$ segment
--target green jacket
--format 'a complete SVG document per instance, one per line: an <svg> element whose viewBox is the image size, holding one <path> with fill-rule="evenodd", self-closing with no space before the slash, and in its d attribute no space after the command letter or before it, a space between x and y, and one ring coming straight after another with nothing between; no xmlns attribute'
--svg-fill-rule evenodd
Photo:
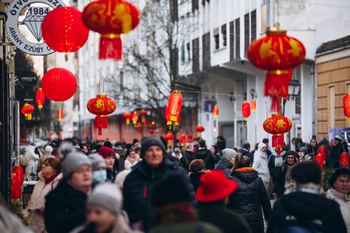
<svg viewBox="0 0 350 233"><path fill-rule="evenodd" d="M216 227L208 223L201 222L201 227L198 227L197 223L196 222L192 222L190 223L181 223L162 225L158 225L152 229L149 233L224 233Z"/></svg>
<svg viewBox="0 0 350 233"><path fill-rule="evenodd" d="M246 222L243 217L234 212L230 210L225 206L224 202L220 200L215 202L205 203L201 203L201 207L198 212L199 218L201 221L210 223L218 227L225 233L251 233L249 226Z"/></svg>

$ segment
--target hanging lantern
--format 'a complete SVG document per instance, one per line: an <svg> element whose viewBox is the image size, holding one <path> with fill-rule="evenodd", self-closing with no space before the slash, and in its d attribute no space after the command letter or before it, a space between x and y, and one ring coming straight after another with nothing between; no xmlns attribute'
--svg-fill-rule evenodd
<svg viewBox="0 0 350 233"><path fill-rule="evenodd" d="M198 134L199 136L200 139L201 137L201 133L206 130L205 129L200 123L196 128L196 132L200 133Z"/></svg>
<svg viewBox="0 0 350 233"><path fill-rule="evenodd" d="M34 106L26 103L22 108L21 111L23 115L24 113L25 119L26 120L32 120L32 114L34 111Z"/></svg>
<svg viewBox="0 0 350 233"><path fill-rule="evenodd" d="M143 123L145 128L147 127L148 123L147 118L146 120L145 118Z"/></svg>
<svg viewBox="0 0 350 233"><path fill-rule="evenodd" d="M138 120L138 115L136 111L132 114L132 121L134 125L136 125Z"/></svg>
<svg viewBox="0 0 350 233"><path fill-rule="evenodd" d="M282 116L282 114L272 114L272 117L269 118L264 121L263 126L264 130L268 133L273 134L272 139L272 147L276 147L277 149L277 154L280 155L281 149L284 145L284 138L283 134L287 132L292 128L292 124L291 120L286 117Z"/></svg>
<svg viewBox="0 0 350 233"><path fill-rule="evenodd" d="M343 152L342 154L341 152L340 161L340 167L349 167L349 153L345 152Z"/></svg>
<svg viewBox="0 0 350 233"><path fill-rule="evenodd" d="M193 136L192 135L188 135L187 137L187 141L190 143L192 143L193 140Z"/></svg>
<svg viewBox="0 0 350 233"><path fill-rule="evenodd" d="M96 115L95 120L95 126L98 130L98 135L102 135L102 128L108 128L108 120L107 115L108 115L114 112L116 108L116 104L112 99L108 98L107 99L107 95L96 95L96 98L90 99L87 104L87 108L89 112L95 115Z"/></svg>
<svg viewBox="0 0 350 233"><path fill-rule="evenodd" d="M255 66L261 69L267 70L267 74L265 82L264 92L265 96L272 96L272 102L271 111L275 112L279 112L278 96L284 97L288 97L288 85L291 79L292 73L292 69L300 65L305 60L306 52L304 45L298 40L292 37L287 36L285 31L281 31L267 31L266 36L252 42L248 50L247 55L250 62Z"/></svg>
<svg viewBox="0 0 350 233"><path fill-rule="evenodd" d="M82 13L77 9L73 7L57 7L49 12L44 18L41 28L42 30L42 35L44 40L50 48L57 52L64 53L76 52L78 50L85 44L88 38L89 34L89 30L84 24L82 20Z"/></svg>
<svg viewBox="0 0 350 233"><path fill-rule="evenodd" d="M347 116L347 122L350 123L350 93L347 93L343 98L343 111L345 116Z"/></svg>
<svg viewBox="0 0 350 233"><path fill-rule="evenodd" d="M143 118L141 119L142 121L143 124L145 120L145 116L149 115L147 114L149 113L145 110L141 110L139 113L139 117L140 116Z"/></svg>
<svg viewBox="0 0 350 233"><path fill-rule="evenodd" d="M327 155L326 150L324 146L322 146L319 148L318 149L317 153L321 155L324 161L325 160L327 159Z"/></svg>
<svg viewBox="0 0 350 233"><path fill-rule="evenodd" d="M168 107L170 115L170 120L174 122L177 122L177 116L179 116L181 111L182 104L183 98L180 92L179 91L175 91L171 94L170 95L168 105Z"/></svg>
<svg viewBox="0 0 350 233"><path fill-rule="evenodd" d="M219 108L217 105L215 107L214 105L213 112L215 118L218 116L219 112Z"/></svg>
<svg viewBox="0 0 350 233"><path fill-rule="evenodd" d="M148 124L148 128L150 131L151 136L153 133L154 135L154 130L158 129L157 128L154 121L153 120L151 124Z"/></svg>
<svg viewBox="0 0 350 233"><path fill-rule="evenodd" d="M42 89L43 88L39 88L36 93L36 102L38 106L39 111L41 111L43 104L44 106L45 100L45 95Z"/></svg>
<svg viewBox="0 0 350 233"><path fill-rule="evenodd" d="M166 106L165 109L165 116L167 123L168 126L169 124L169 129L171 129L172 121L170 119L170 114L168 106Z"/></svg>
<svg viewBox="0 0 350 233"><path fill-rule="evenodd" d="M186 140L186 136L183 134L180 139L180 143L182 147L185 146Z"/></svg>
<svg viewBox="0 0 350 233"><path fill-rule="evenodd" d="M174 139L174 135L172 133L168 133L168 134L164 136L164 138L168 143L168 145L171 145L171 141Z"/></svg>
<svg viewBox="0 0 350 233"><path fill-rule="evenodd" d="M77 84L76 78L74 76L70 71L63 68L55 68L50 70L46 73L42 79L42 84L41 82L42 89L46 97L54 101L65 101L71 98L74 94L76 92Z"/></svg>
<svg viewBox="0 0 350 233"><path fill-rule="evenodd" d="M12 172L12 173L16 175L13 177L18 180L19 184L22 185L24 181L24 178L23 169L18 163L17 165L13 167Z"/></svg>
<svg viewBox="0 0 350 233"><path fill-rule="evenodd" d="M320 165L321 169L323 169L325 161L322 156L321 154L317 154L315 157L315 161Z"/></svg>
<svg viewBox="0 0 350 233"><path fill-rule="evenodd" d="M174 123L173 128L175 130L177 126L178 126L181 119L181 115L180 113L177 117L177 119Z"/></svg>
<svg viewBox="0 0 350 233"><path fill-rule="evenodd" d="M84 8L82 18L85 25L91 30L100 34L101 34L100 42L99 59L103 60L110 58L116 60L122 60L122 45L121 34L125 34L136 28L140 21L140 11L132 4L123 0L98 0L90 3Z"/></svg>
<svg viewBox="0 0 350 233"><path fill-rule="evenodd" d="M143 126L140 122L136 124L135 127L137 129L138 133L142 133L141 132L143 128Z"/></svg>
<svg viewBox="0 0 350 233"><path fill-rule="evenodd" d="M214 120L214 124L213 131L215 134L217 132L216 121L217 120Z"/></svg>
<svg viewBox="0 0 350 233"><path fill-rule="evenodd" d="M246 101L245 100L242 104L242 112L243 118L244 116L246 121L247 121L249 116L250 116L251 112L250 111L250 104Z"/></svg>
<svg viewBox="0 0 350 233"><path fill-rule="evenodd" d="M251 102L251 107L254 112L256 109L256 102L257 101L253 100Z"/></svg>
<svg viewBox="0 0 350 233"><path fill-rule="evenodd" d="M62 121L63 117L63 110L61 109L60 108L57 112L57 117L60 123Z"/></svg>
<svg viewBox="0 0 350 233"><path fill-rule="evenodd" d="M18 179L17 177L16 179L16 175L12 175L11 178L11 199L19 199L22 195L22 190L21 185Z"/></svg>
<svg viewBox="0 0 350 233"><path fill-rule="evenodd" d="M130 119L132 119L132 114L133 113L127 112L123 114L123 118L126 119L126 124L129 125L130 123Z"/></svg>

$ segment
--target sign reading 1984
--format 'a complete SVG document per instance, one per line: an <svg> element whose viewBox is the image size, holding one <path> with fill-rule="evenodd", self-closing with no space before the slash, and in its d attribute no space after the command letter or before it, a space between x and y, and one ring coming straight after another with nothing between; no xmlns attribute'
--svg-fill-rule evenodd
<svg viewBox="0 0 350 233"><path fill-rule="evenodd" d="M60 7L65 6L62 0L14 0L8 9L8 19L6 25L7 32L11 40L16 47L29 54L41 56L50 54L54 52L46 43L41 43L42 37L41 26L45 16L50 12L50 7L52 8ZM26 15L22 23L26 26L38 42L39 43L34 43L27 40L20 32L18 27L21 22L18 22L19 15L22 10L27 6L34 3L43 3L49 6L49 7L34 7L30 6L27 11Z"/></svg>

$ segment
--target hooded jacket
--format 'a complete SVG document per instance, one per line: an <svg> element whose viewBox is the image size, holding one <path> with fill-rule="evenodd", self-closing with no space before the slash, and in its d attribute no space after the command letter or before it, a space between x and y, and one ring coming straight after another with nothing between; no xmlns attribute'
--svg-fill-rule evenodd
<svg viewBox="0 0 350 233"><path fill-rule="evenodd" d="M223 157L222 157L219 162L216 168L217 169L219 169L223 171L227 178L228 176L229 178L231 171L231 170L233 166L233 164L225 158Z"/></svg>
<svg viewBox="0 0 350 233"><path fill-rule="evenodd" d="M202 159L205 163L205 168L208 170L214 169L215 167L215 163L216 159L214 155L212 155L210 151L206 149L198 149L194 154L194 159Z"/></svg>
<svg viewBox="0 0 350 233"><path fill-rule="evenodd" d="M265 182L269 182L270 176L270 174L268 166L267 154L262 152L261 149L267 146L263 143L260 143L256 152L255 150L254 158L253 169L257 171L259 176Z"/></svg>
<svg viewBox="0 0 350 233"><path fill-rule="evenodd" d="M250 158L251 162L252 165L254 161L254 158L253 154L252 154L245 149L243 148L242 148L236 152L243 154L241 155L246 156Z"/></svg>
<svg viewBox="0 0 350 233"><path fill-rule="evenodd" d="M350 217L349 219L350 213L350 196L339 192L337 191L333 188L332 188L328 190L326 194L326 198L333 200L335 200L339 205L343 218L347 228L347 233L350 233Z"/></svg>
<svg viewBox="0 0 350 233"><path fill-rule="evenodd" d="M22 166L26 166L25 172L24 176L29 176L33 170L34 175L35 174L37 174L37 164L39 159L39 155L35 154L34 149L35 151L35 147L30 145L29 144L26 148L24 155L21 157L20 162Z"/></svg>

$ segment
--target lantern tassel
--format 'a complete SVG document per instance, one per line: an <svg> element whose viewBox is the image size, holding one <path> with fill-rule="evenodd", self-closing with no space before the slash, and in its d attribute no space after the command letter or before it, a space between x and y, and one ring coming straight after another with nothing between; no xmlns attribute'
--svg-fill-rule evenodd
<svg viewBox="0 0 350 233"><path fill-rule="evenodd" d="M100 60L113 59L117 61L122 59L122 41L120 37L120 34L103 34L100 39L100 47L99 58Z"/></svg>
<svg viewBox="0 0 350 233"><path fill-rule="evenodd" d="M32 120L32 114L28 114L28 120Z"/></svg>
<svg viewBox="0 0 350 233"><path fill-rule="evenodd" d="M272 97L271 112L275 112L279 113L280 109L279 106L279 102L278 97L279 96L275 95Z"/></svg>
<svg viewBox="0 0 350 233"><path fill-rule="evenodd" d="M348 117L347 120L348 123L350 123L350 117Z"/></svg>
<svg viewBox="0 0 350 233"><path fill-rule="evenodd" d="M98 135L102 135L102 128L98 128Z"/></svg>
<svg viewBox="0 0 350 233"><path fill-rule="evenodd" d="M245 117L245 121L249 120L248 119L248 117Z"/></svg>
<svg viewBox="0 0 350 233"><path fill-rule="evenodd" d="M40 110L41 112L42 106L43 105L38 105L39 112Z"/></svg>
<svg viewBox="0 0 350 233"><path fill-rule="evenodd" d="M130 119L126 119L126 124L129 125L130 123Z"/></svg>

